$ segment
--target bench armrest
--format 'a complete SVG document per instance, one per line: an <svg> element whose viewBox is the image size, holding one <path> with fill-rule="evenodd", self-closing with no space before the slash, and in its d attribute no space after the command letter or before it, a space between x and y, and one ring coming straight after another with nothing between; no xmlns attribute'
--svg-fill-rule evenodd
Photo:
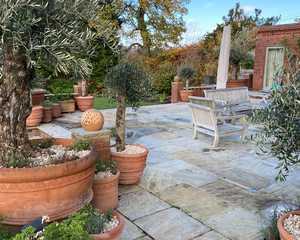
<svg viewBox="0 0 300 240"><path fill-rule="evenodd" d="M247 117L247 115L243 114L239 114L241 115L235 115L221 116L217 116L217 119L220 120L232 120L239 119Z"/></svg>

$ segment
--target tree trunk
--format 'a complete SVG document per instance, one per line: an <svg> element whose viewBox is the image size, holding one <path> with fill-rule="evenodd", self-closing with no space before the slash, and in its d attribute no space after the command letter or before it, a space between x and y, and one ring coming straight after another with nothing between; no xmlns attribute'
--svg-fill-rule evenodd
<svg viewBox="0 0 300 240"><path fill-rule="evenodd" d="M0 81L0 165L5 166L20 166L28 156L30 146L26 129L26 119L31 110L30 87L31 72L25 55L22 51L12 50L14 49L8 47L4 49L3 70L3 77Z"/></svg>
<svg viewBox="0 0 300 240"><path fill-rule="evenodd" d="M147 55L150 56L151 54L151 43L150 34L149 34L145 20L145 12L142 6L141 7L141 3L139 3L140 6L138 10L137 15L138 29L140 32L143 43L143 47L146 51Z"/></svg>
<svg viewBox="0 0 300 240"><path fill-rule="evenodd" d="M125 150L125 122L126 110L126 106L125 97L123 96L117 96L117 101L116 120L116 146L117 152L120 152Z"/></svg>

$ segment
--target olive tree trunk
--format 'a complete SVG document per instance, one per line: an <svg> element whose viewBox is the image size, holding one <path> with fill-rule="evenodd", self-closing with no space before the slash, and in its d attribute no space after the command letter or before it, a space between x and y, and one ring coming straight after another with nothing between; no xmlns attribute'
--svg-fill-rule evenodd
<svg viewBox="0 0 300 240"><path fill-rule="evenodd" d="M125 97L123 96L117 96L117 100L116 119L116 146L117 152L120 152L125 150L125 124L126 108L126 104Z"/></svg>
<svg viewBox="0 0 300 240"><path fill-rule="evenodd" d="M31 72L26 60L26 56L21 52L8 47L4 49L3 70L3 76L0 80L0 165L9 166L12 162L16 163L18 160L25 159L29 152L30 146L26 129L26 119L31 110L30 89L29 85L31 77Z"/></svg>

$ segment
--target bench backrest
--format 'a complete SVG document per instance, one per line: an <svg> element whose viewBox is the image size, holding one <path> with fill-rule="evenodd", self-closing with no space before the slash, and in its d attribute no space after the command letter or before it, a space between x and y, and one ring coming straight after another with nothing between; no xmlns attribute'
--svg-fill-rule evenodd
<svg viewBox="0 0 300 240"><path fill-rule="evenodd" d="M216 106L214 101L211 99L206 98L202 97L191 96L190 95L189 100L191 103L201 105L206 106L210 108L215 109Z"/></svg>
<svg viewBox="0 0 300 240"><path fill-rule="evenodd" d="M205 97L206 97L213 100L219 101L223 101L230 104L238 104L248 102L250 101L247 87L241 87L239 88L228 88L224 89L208 90L204 90Z"/></svg>
<svg viewBox="0 0 300 240"><path fill-rule="evenodd" d="M191 106L193 120L193 124L197 126L211 130L213 130L213 131L217 129L217 119L214 110L209 107L192 103L189 103L190 108Z"/></svg>

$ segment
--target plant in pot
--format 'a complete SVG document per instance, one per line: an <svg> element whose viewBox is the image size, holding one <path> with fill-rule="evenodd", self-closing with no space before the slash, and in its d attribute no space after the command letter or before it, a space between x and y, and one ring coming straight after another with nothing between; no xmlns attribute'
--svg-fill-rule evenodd
<svg viewBox="0 0 300 240"><path fill-rule="evenodd" d="M43 117L42 122L44 123L48 123L52 121L52 107L53 105L51 101L49 100L45 100L43 103Z"/></svg>
<svg viewBox="0 0 300 240"><path fill-rule="evenodd" d="M63 156L67 156L63 161L56 161L49 150L36 149L31 145L26 128L26 120L31 111L30 85L34 80L34 69L39 58L49 65L53 66L53 75L69 75L76 67L84 79L90 73L85 60L77 57L85 55L89 52L88 43L94 39L96 35L105 39L104 33L99 31L94 35L89 23L95 19L105 3L91 0L65 1L52 1L48 0L42 1L31 0L25 1L12 1L0 0L0 40L0 57L1 61L0 74L0 200L0 215L4 217L4 224L23 225L42 215L49 215L53 220L62 218L79 209L92 198L92 185L95 168L95 155L90 149L83 155L77 152L75 157L69 157L62 152ZM52 157L51 164L47 164Z"/></svg>
<svg viewBox="0 0 300 240"><path fill-rule="evenodd" d="M75 112L76 108L75 107L75 102L70 93L62 93L59 97L60 101L59 102L61 109L62 113L70 113Z"/></svg>
<svg viewBox="0 0 300 240"><path fill-rule="evenodd" d="M182 65L179 69L178 72L179 78L185 81L185 89L181 90L180 91L180 95L181 101L186 102L190 101L189 100L189 96L192 96L193 94L193 90L190 90L189 87L189 83L193 78L195 75L195 70L190 66L186 65Z"/></svg>
<svg viewBox="0 0 300 240"><path fill-rule="evenodd" d="M51 95L49 98L52 103L52 116L53 118L57 118L61 117L62 113L62 111L61 107L59 103L59 98L55 95Z"/></svg>
<svg viewBox="0 0 300 240"><path fill-rule="evenodd" d="M108 73L105 80L105 84L112 96L116 98L117 105L116 114L116 147L112 149L112 159L116 161L120 172L120 184L135 184L139 181L145 167L148 151L146 147L141 145L126 145L125 140L126 122L125 124L126 108L127 103L131 107L137 108L143 99L146 99L151 89L150 79L146 73L139 68L136 64L130 63L120 63L111 69Z"/></svg>
<svg viewBox="0 0 300 240"><path fill-rule="evenodd" d="M300 163L300 69L300 59L290 53L288 55L288 63L281 76L277 80L277 87L273 89L267 105L265 108L256 111L252 118L255 122L260 124L263 127L257 137L258 143L260 148L263 152L268 153L277 158L279 163L278 166L279 171L276 179L279 181L285 181L291 168ZM295 211L293 212L289 212L280 217L277 224L280 234L282 240L299 239L300 225L300 211Z"/></svg>
<svg viewBox="0 0 300 240"><path fill-rule="evenodd" d="M118 169L117 170L117 165L115 161L111 160L98 160L96 164L96 174L94 178L93 188L94 196L92 202L93 206L102 212L106 212L112 209L116 209L118 205L118 191L119 177L120 173Z"/></svg>
<svg viewBox="0 0 300 240"><path fill-rule="evenodd" d="M76 96L75 98L77 106L78 106L79 110L83 112L89 109L92 109L93 107L94 97L92 96L87 95L87 82L85 79L80 81L80 87L81 91L80 92L80 96Z"/></svg>

